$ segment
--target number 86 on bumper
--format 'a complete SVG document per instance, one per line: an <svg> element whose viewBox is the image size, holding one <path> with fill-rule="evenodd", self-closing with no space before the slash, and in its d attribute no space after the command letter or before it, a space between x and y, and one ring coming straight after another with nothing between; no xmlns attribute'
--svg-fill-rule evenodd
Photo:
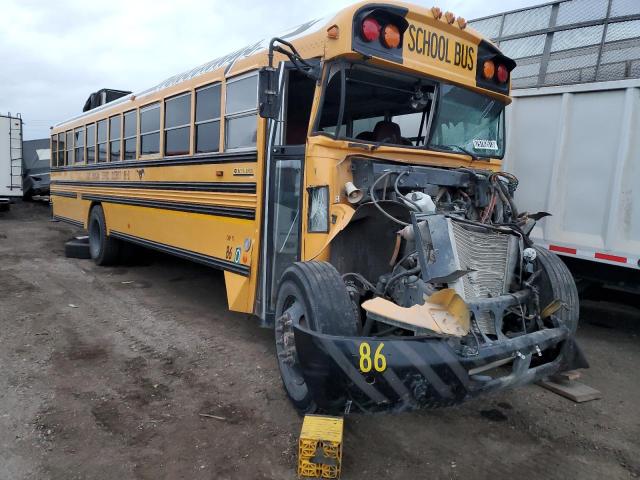
<svg viewBox="0 0 640 480"><path fill-rule="evenodd" d="M359 346L359 370L363 373L368 373L374 370L377 372L385 372L387 364L386 358L383 352L384 343L379 343L372 356L372 348L370 344L366 342L362 342Z"/></svg>

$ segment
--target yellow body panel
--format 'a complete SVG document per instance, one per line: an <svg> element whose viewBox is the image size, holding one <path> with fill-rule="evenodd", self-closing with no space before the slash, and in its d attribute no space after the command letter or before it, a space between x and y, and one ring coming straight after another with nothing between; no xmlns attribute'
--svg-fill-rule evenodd
<svg viewBox="0 0 640 480"><path fill-rule="evenodd" d="M142 208L134 206L104 203L103 207L108 227L109 233L118 232L145 239L151 239L156 242L218 258L225 259L227 247L234 250L241 247L245 239L253 237L253 222L234 218L219 217L151 208ZM251 261L250 256L241 255L239 264L250 265Z"/></svg>

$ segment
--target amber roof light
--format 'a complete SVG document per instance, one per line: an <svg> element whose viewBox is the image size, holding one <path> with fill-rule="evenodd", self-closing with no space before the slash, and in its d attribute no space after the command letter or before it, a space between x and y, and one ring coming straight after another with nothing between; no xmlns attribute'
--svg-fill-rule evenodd
<svg viewBox="0 0 640 480"><path fill-rule="evenodd" d="M486 60L483 65L483 77L488 80L492 79L494 77L495 73L495 65L493 61L491 60Z"/></svg>
<svg viewBox="0 0 640 480"><path fill-rule="evenodd" d="M388 48L397 48L400 43L400 32L397 26L392 24L387 24L383 30L382 41L384 45Z"/></svg>

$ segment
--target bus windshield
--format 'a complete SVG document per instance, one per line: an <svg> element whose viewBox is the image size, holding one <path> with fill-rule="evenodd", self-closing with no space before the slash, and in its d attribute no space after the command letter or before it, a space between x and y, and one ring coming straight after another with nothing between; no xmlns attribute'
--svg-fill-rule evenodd
<svg viewBox="0 0 640 480"><path fill-rule="evenodd" d="M470 154L474 157L502 157L504 149L504 104L487 96L459 87L447 84L441 84L425 77L403 74L358 64L338 63L331 65L324 93L323 103L316 131L336 138L349 139L378 144L396 145Z"/></svg>

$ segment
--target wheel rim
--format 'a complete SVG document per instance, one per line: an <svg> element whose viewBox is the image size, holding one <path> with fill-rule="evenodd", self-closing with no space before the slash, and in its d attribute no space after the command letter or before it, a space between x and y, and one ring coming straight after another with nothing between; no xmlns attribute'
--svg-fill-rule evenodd
<svg viewBox="0 0 640 480"><path fill-rule="evenodd" d="M101 243L101 231L99 223L97 220L93 219L90 225L89 232L89 242L90 254L92 258L96 259L99 255Z"/></svg>
<svg viewBox="0 0 640 480"><path fill-rule="evenodd" d="M283 373L282 377L290 396L297 400L303 400L309 392L301 370L294 341L294 331L293 327L297 324L305 326L307 322L306 310L303 302L293 294L287 296L282 304L281 311L276 311L276 350L278 357L279 367Z"/></svg>

